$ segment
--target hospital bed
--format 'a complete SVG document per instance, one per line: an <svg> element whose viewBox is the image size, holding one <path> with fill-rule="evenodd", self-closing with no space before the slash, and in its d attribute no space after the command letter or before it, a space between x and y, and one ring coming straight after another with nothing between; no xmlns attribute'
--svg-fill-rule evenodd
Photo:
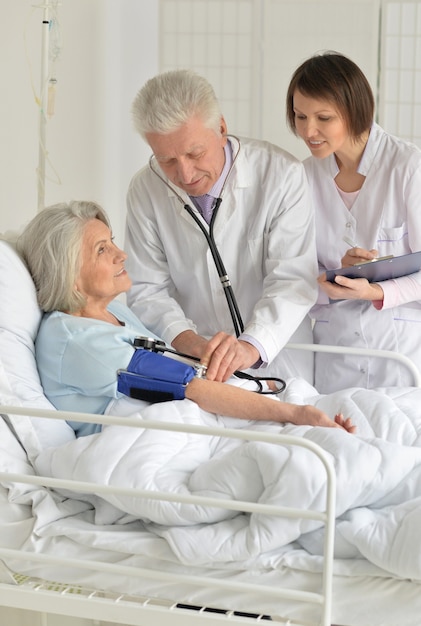
<svg viewBox="0 0 421 626"><path fill-rule="evenodd" d="M400 575L350 553L334 557L336 477L330 454L312 440L271 429L258 430L245 426L199 424L150 419L141 422L137 417L72 415L70 419L99 422L124 430L145 430L164 436L191 436L251 443L278 450L296 447L318 460L326 483L322 507L294 506L236 499L223 501L209 493L200 496L184 493L139 490L134 494L137 499L207 507L232 511L221 524L256 515L279 519L279 525L300 518L324 527L320 553L312 554L296 542L243 559L211 562L179 559L166 533L130 519L111 520L113 516L94 519L101 509L88 495L113 502L112 498L128 498L132 486L113 486L77 479L59 479L33 469L40 448L73 446L67 413L55 411L43 395L33 355L33 343L40 316L31 279L11 246L0 240L0 414L0 620L9 626L115 624L151 626L246 624L271 620L284 625L405 626L419 626L421 611L420 577ZM414 442L421 432L415 408L419 405L418 374L414 369L414 389L402 390L391 401L413 420ZM390 397L380 393L379 406ZM187 540L199 529L193 528L186 533ZM215 533L215 551L221 550ZM413 549L419 552L419 534Z"/></svg>

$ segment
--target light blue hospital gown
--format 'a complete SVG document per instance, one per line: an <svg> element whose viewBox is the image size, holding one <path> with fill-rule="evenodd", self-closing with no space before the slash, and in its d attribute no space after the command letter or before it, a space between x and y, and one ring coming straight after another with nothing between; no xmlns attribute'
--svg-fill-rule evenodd
<svg viewBox="0 0 421 626"><path fill-rule="evenodd" d="M58 410L103 414L111 400L122 396L117 390L117 369L127 367L133 354L133 342L136 336L144 336L156 338L123 303L115 300L108 306L108 310L125 324L119 327L99 320L74 316L60 312L46 313L42 320L36 341L36 357L41 380L45 395ZM102 425L78 422L69 422L78 437L100 431Z"/></svg>

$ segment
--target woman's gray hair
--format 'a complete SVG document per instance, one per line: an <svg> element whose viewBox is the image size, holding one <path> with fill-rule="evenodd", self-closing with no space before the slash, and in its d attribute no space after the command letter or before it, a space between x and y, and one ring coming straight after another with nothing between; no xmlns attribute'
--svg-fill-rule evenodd
<svg viewBox="0 0 421 626"><path fill-rule="evenodd" d="M212 86L205 78L190 70L175 70L160 74L146 82L137 94L132 105L132 116L135 129L145 139L146 133L154 133L165 134L175 131L193 117L197 116L204 122L205 126L219 133L222 114L219 103Z"/></svg>
<svg viewBox="0 0 421 626"><path fill-rule="evenodd" d="M31 220L17 240L17 250L27 265L35 284L39 306L46 312L57 310L72 313L81 309L85 303L85 298L76 289L75 285L80 270L83 233L86 223L96 218L110 227L108 217L104 211L98 204L88 201L70 201L72 202L55 204L44 209Z"/></svg>

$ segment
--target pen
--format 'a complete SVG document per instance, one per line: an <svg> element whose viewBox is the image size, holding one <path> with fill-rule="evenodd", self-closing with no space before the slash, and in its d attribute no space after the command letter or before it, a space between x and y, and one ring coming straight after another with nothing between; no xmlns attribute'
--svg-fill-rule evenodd
<svg viewBox="0 0 421 626"><path fill-rule="evenodd" d="M377 261L390 259L394 257L394 255L386 255L388 256L379 257L369 260L365 261L355 264L356 265L361 265L374 262ZM361 247L360 246L347 237L345 235L342 240L353 248Z"/></svg>
<svg viewBox="0 0 421 626"><path fill-rule="evenodd" d="M343 241L349 245L353 248L355 248L359 247L357 243L354 242L349 238L345 236L343 237Z"/></svg>

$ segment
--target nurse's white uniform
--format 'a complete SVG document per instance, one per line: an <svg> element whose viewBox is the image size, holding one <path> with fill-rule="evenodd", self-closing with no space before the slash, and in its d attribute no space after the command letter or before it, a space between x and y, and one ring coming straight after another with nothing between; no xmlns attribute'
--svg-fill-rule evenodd
<svg viewBox="0 0 421 626"><path fill-rule="evenodd" d="M366 249L377 249L380 256L405 254L421 250L421 150L388 134L374 123L358 171L367 177L350 211L345 205L333 181L339 170L333 155L324 159L309 158L304 162L315 207L317 246L320 270L338 268L349 245L342 240L344 236ZM421 370L421 273L380 283L385 293L383 309L378 311L371 302L352 300L329 303L326 295L321 293L317 304L310 313L315 319L314 336L316 343L391 350L410 356ZM377 358L342 356L318 354L315 360L315 385L319 392L326 393L348 387L404 386L413 384L413 377L404 366Z"/></svg>

